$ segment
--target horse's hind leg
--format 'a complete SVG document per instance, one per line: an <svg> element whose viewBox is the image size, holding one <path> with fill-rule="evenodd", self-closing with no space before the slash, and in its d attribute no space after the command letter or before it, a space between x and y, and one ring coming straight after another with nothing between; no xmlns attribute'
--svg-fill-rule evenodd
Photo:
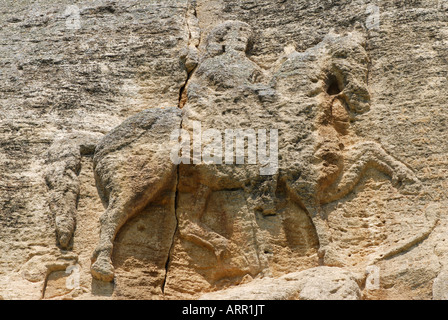
<svg viewBox="0 0 448 320"><path fill-rule="evenodd" d="M113 249L113 242L116 235L120 228L127 220L128 216L124 206L120 203L111 201L107 209L100 218L101 229L100 230L100 238L99 243L94 252L92 258L91 272L94 278L103 281L112 281L114 277L114 269L112 263L111 257Z"/></svg>

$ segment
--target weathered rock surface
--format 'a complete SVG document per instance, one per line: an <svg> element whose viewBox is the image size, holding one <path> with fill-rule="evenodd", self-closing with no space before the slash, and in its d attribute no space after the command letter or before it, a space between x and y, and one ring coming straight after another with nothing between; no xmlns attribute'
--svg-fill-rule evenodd
<svg viewBox="0 0 448 320"><path fill-rule="evenodd" d="M200 297L203 300L359 300L361 297L361 291L353 275L346 271L335 267L316 267L304 271L288 274L278 278L265 278L253 281L247 284L243 284L234 288L207 294Z"/></svg>
<svg viewBox="0 0 448 320"><path fill-rule="evenodd" d="M447 86L448 4L441 0L420 2L328 1L246 1L228 0L104 1L4 1L0 11L0 258L0 298L7 299L447 299L448 291L446 271L448 266L447 129L448 110L445 99ZM246 156L226 158L226 149L233 145L235 130L244 130L250 140L242 144ZM181 162L172 161L177 137L173 132L182 134ZM254 162L250 139L262 140L265 131L268 144L256 145ZM270 152L259 154L277 142L278 156Z"/></svg>

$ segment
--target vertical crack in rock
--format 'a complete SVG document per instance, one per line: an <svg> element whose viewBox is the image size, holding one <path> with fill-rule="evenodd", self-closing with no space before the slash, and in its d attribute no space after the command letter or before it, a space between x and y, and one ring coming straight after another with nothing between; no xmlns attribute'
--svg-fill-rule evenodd
<svg viewBox="0 0 448 320"><path fill-rule="evenodd" d="M187 101L187 93L186 88L191 77L196 68L195 66L194 69L189 72L187 72L187 76L186 80L179 90L179 94L178 107L182 109L185 105Z"/></svg>
<svg viewBox="0 0 448 320"><path fill-rule="evenodd" d="M174 203L174 210L175 226L172 237L171 242L170 248L168 253L167 258L165 265L165 274L163 282L161 288L163 295L165 292L165 288L169 269L172 259L171 257L173 253L175 243L175 239L178 229L179 223L178 214L177 216L178 198L178 190L180 177L179 172L179 165L177 165L176 181L176 185ZM181 122L180 127L182 127L182 119Z"/></svg>
<svg viewBox="0 0 448 320"><path fill-rule="evenodd" d="M179 90L179 94L178 107L183 108L187 101L187 93L186 89L188 85L190 79L197 67L198 63L198 50L200 42L200 31L197 14L196 7L196 1L192 0L187 2L186 17L186 24L188 35L188 44L184 51L181 55L181 59L183 60L187 74L186 79L184 83Z"/></svg>
<svg viewBox="0 0 448 320"><path fill-rule="evenodd" d="M184 60L185 67L187 72L187 76L184 83L181 87L179 92L178 107L183 108L187 101L186 89L190 79L195 71L198 64L198 49L200 42L200 32L196 8L196 2L188 0L186 14L186 23L188 34L188 46L185 52L181 58ZM170 247L165 265L165 276L161 287L162 293L165 293L165 289L167 281L168 273L172 259L175 242L175 238L178 230L179 222L177 211L178 203L178 192L180 177L180 170L179 165L177 165L176 184L174 204L174 212L176 223L172 238ZM180 129L182 129L182 118L180 124Z"/></svg>

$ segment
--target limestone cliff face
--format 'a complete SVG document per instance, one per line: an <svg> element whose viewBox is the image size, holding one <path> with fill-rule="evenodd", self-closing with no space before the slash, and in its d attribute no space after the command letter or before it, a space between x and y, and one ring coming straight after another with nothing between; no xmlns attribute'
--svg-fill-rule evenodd
<svg viewBox="0 0 448 320"><path fill-rule="evenodd" d="M1 1L0 14L0 171L0 297L4 299L446 299L448 294L447 173L448 151L446 90L447 86L448 4L445 0L401 2L369 1L243 1L231 0L89 1Z"/></svg>

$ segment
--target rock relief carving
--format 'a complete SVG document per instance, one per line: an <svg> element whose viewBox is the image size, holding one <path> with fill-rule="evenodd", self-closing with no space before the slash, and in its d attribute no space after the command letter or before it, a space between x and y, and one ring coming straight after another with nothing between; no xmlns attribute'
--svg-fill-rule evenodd
<svg viewBox="0 0 448 320"><path fill-rule="evenodd" d="M113 281L114 271L111 259L114 238L123 225L163 191L176 189L182 176L178 172L192 174L200 186L194 204L196 215L181 221L180 236L213 252L218 262L224 258L232 245L231 241L201 223L201 216L211 194L221 190L244 190L248 196L249 211L255 211L267 216L276 214L277 191L284 189L289 199L299 205L314 223L321 255L325 254L328 235L319 214L321 206L342 199L352 192L367 170L372 168L389 176L394 186L404 194L417 194L422 186L411 169L391 155L378 143L358 137L351 128L351 121L370 109L370 96L367 83L369 58L364 48L362 35L356 32L342 36L330 34L318 45L302 53L291 50L286 53L284 61L272 70L264 70L251 60L248 55L253 35L250 25L239 21L228 21L213 29L206 40L204 55L198 59L189 57L191 76L185 90L186 96L183 100L183 113L176 108L146 110L130 118L103 138L96 147L94 158L95 176L99 193L107 208L101 219L100 241L92 257L92 273L95 278L105 281ZM183 164L176 166L169 160L173 144L169 142L171 132L182 127L191 133L193 120L202 121L207 128L215 126L226 128L243 124L277 125L283 135L279 143L280 163L278 172L270 177L260 177L257 166L195 165L188 169ZM53 202L65 208L60 211L64 222L56 223L59 242L66 247L74 228L74 203L79 188L76 183L78 153L69 150L71 161L64 161L59 171L49 175L48 184L54 190L69 189L66 196ZM381 259L410 245L406 242L382 254ZM258 272L269 263L258 256ZM72 182L63 184L65 175ZM223 104L228 104L226 110L222 110Z"/></svg>

